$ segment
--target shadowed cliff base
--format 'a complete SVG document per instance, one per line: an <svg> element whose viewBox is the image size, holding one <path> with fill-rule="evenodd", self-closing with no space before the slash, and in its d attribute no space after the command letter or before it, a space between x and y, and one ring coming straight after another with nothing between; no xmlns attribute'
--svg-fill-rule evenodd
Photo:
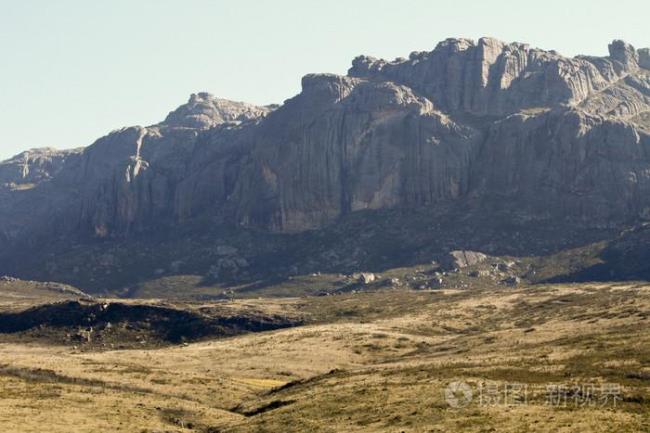
<svg viewBox="0 0 650 433"><path fill-rule="evenodd" d="M527 215L504 211L473 214L464 209L441 208L434 212L426 209L367 211L353 213L322 229L294 234L271 233L214 223L207 219L173 227L164 227L113 239L81 239L73 243L68 240L53 244L38 254L14 255L15 261L2 261L0 273L10 271L24 278L66 282L93 293L112 293L124 296L182 296L183 292L208 299L227 299L232 288L241 296L254 296L270 287L291 284L291 280L312 281L313 293L318 293L321 280L328 280L324 287L337 286L339 290L354 289L354 282L342 277L361 272L385 273L397 268L431 267L430 279L438 278L433 274L451 251L476 251L496 258L505 257L525 263L517 275L532 283L557 278L570 280L570 276L597 264L608 265L600 257L610 243L619 242L623 228L587 227L582 222L534 219ZM629 277L642 277L643 262L629 268Z"/></svg>

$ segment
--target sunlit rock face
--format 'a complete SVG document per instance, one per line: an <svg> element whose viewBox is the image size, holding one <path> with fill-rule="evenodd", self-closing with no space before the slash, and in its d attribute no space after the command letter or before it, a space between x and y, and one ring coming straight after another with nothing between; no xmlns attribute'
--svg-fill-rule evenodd
<svg viewBox="0 0 650 433"><path fill-rule="evenodd" d="M594 226L650 216L650 52L616 40L610 45L608 57L579 56L574 58L520 44L485 38L478 40L448 39L429 52L412 53L409 58L387 61L364 56L355 58L347 76L313 74L303 77L301 93L278 106L261 107L221 99L199 92L155 126L118 129L82 150L64 152L47 149L27 152L0 164L0 242L37 247L42 242L71 233L100 238L125 236L148 227L184 223L205 216L241 226L281 232L294 232L320 228L347 214L363 210L464 205L471 213L506 207L534 218L576 218Z"/></svg>
<svg viewBox="0 0 650 433"><path fill-rule="evenodd" d="M562 105L575 105L604 90L622 78L639 71L639 56L632 46L622 41L615 41L609 46L610 56L605 58L582 56L567 59L556 52L532 48L526 44L515 43L507 44L491 38L482 38L476 43L466 39L449 39L442 42L431 52L412 53L408 59L397 59L391 62L362 56L355 59L349 72L350 76L387 80L406 85L430 99L438 107L452 113L465 113L482 116L494 116L511 114L524 109ZM619 99L622 103L629 98L619 95Z"/></svg>
<svg viewBox="0 0 650 433"><path fill-rule="evenodd" d="M201 129L207 129L228 122L239 123L255 119L263 116L272 111L273 107L260 107L250 104L217 98L210 94L205 92L191 95L188 102L170 113L161 125L173 127L181 127Z"/></svg>

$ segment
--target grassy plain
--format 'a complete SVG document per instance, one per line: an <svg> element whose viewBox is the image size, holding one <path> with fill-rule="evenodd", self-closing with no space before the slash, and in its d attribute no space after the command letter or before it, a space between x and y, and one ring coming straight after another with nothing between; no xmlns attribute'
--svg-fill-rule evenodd
<svg viewBox="0 0 650 433"><path fill-rule="evenodd" d="M0 343L0 423L4 431L80 433L85 432L446 432L608 432L628 433L650 432L650 284L607 284L603 283L422 291L393 290L314 297L236 300L226 307L305 317L305 326L156 348L96 351L39 341L24 343L12 339ZM463 407L451 407L444 391L452 382L466 382L474 394L469 402L459 395ZM562 405L552 401L553 390L567 388ZM607 386L612 391L606 403L602 397Z"/></svg>

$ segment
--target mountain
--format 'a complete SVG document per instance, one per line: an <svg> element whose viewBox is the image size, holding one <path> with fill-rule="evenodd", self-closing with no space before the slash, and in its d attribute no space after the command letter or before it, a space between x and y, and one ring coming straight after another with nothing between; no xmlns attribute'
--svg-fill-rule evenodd
<svg viewBox="0 0 650 433"><path fill-rule="evenodd" d="M363 56L355 58L347 75L309 74L302 79L302 92L279 106L262 107L220 99L206 93L196 94L159 124L115 130L86 148L69 151L32 150L0 163L0 272L27 278L64 281L89 290L118 289L163 276L192 274L217 281L257 281L319 271L346 272L428 262L451 249L472 249L495 255L546 256L604 241L615 243L629 227L641 227L650 216L650 49L637 50L623 41L613 41L607 57L573 57L484 37L477 42L465 39L447 39L430 52L418 52L390 61ZM635 257L647 257L643 242L625 250ZM584 275L585 269L573 269L570 275ZM633 268L625 278L641 276Z"/></svg>

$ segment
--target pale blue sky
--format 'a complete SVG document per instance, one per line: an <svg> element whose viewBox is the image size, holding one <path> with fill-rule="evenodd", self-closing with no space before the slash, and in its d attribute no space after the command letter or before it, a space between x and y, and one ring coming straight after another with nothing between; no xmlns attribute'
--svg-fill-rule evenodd
<svg viewBox="0 0 650 433"><path fill-rule="evenodd" d="M508 41L518 41L570 55L581 54L606 55L608 42L619 37L638 47L650 46L650 2L646 0L511 0L415 1L355 0L342 1L286 0L55 0L0 0L0 159L28 148L47 146L66 148L86 145L115 128L128 125L148 125L163 119L168 112L185 101L191 92L208 91L222 97L262 104L281 102L299 92L301 76L311 72L345 73L355 55L367 54L391 59L418 50L432 50L437 42L448 37L471 37L492 36Z"/></svg>

